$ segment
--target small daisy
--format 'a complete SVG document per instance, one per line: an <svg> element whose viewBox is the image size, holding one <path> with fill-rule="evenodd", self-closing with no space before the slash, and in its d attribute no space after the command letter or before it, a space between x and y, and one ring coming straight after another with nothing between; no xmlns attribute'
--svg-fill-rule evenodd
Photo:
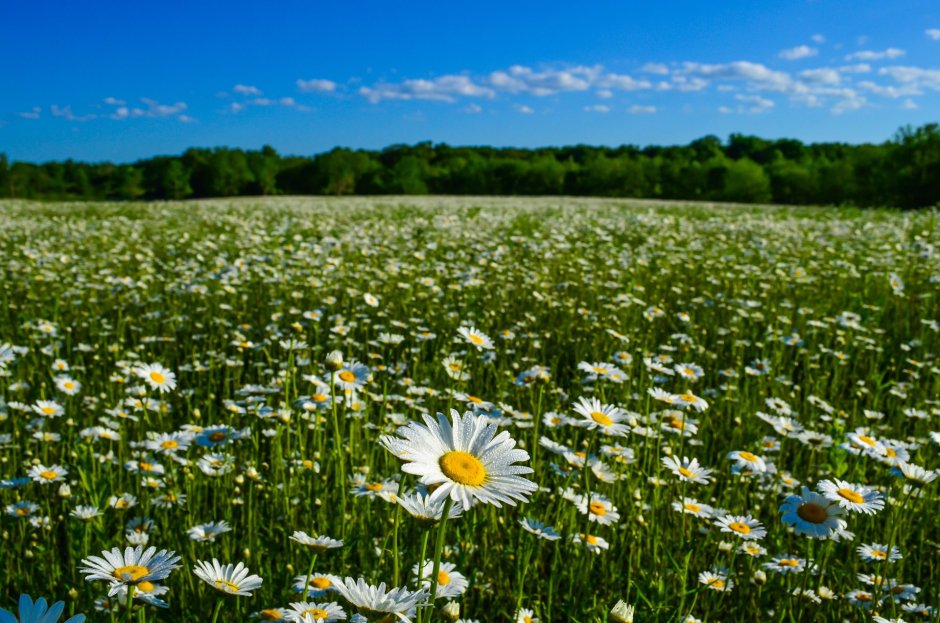
<svg viewBox="0 0 940 623"><path fill-rule="evenodd" d="M430 494L423 494L419 492L413 492L406 495L396 497L397 503L403 508L414 518L425 523L435 523L440 521L443 515L444 505L444 499L439 498L432 502ZM448 517L450 519L457 518L463 513L463 506L459 501L452 504Z"/></svg>
<svg viewBox="0 0 940 623"><path fill-rule="evenodd" d="M472 326L468 327L458 327L458 334L465 340L477 348L477 350L492 350L494 347L492 340L487 336Z"/></svg>
<svg viewBox="0 0 940 623"><path fill-rule="evenodd" d="M581 397L573 410L585 419L576 421L577 425L582 426L590 430L599 429L605 434L615 436L623 436L629 431L629 427L621 422L627 419L626 414L618 407L603 404L595 398L587 398Z"/></svg>
<svg viewBox="0 0 940 623"><path fill-rule="evenodd" d="M584 544L590 552L600 554L602 550L606 550L610 547L608 542L604 539L596 535L579 533L571 536L571 539L576 542Z"/></svg>
<svg viewBox="0 0 940 623"><path fill-rule="evenodd" d="M326 536L312 537L301 531L295 531L290 538L292 540L318 553L323 553L330 549L342 548L343 541L330 538Z"/></svg>
<svg viewBox="0 0 940 623"><path fill-rule="evenodd" d="M50 484L63 481L68 473L66 469L58 465L54 465L47 467L41 464L33 466L28 472L28 476L35 482L42 484Z"/></svg>
<svg viewBox="0 0 940 623"><path fill-rule="evenodd" d="M175 374L158 363L152 363L135 367L134 372L148 384L151 388L163 393L171 391L176 388L176 378Z"/></svg>
<svg viewBox="0 0 940 623"><path fill-rule="evenodd" d="M762 565L767 570L783 574L800 573L806 568L806 561L798 557L785 554L785 555L777 556Z"/></svg>
<svg viewBox="0 0 940 623"><path fill-rule="evenodd" d="M714 510L711 506L699 502L692 498L685 497L682 502L676 501L672 502L672 507L675 511L693 515L697 517L707 518L711 516Z"/></svg>
<svg viewBox="0 0 940 623"><path fill-rule="evenodd" d="M615 507L608 498L599 494L591 493L589 502L586 496L578 496L575 500L575 504L581 513L588 515L588 519L601 525L612 525L619 521L620 516Z"/></svg>
<svg viewBox="0 0 940 623"><path fill-rule="evenodd" d="M539 521L530 518L526 518L519 521L524 529L540 538L551 541L559 540L561 536L555 529Z"/></svg>
<svg viewBox="0 0 940 623"><path fill-rule="evenodd" d="M394 588L387 590L384 582L376 586L367 584L363 578L355 579L348 577L335 582L335 589L349 602L367 616L378 618L382 615L404 615L429 597L428 591L422 590L413 592L403 588Z"/></svg>
<svg viewBox="0 0 940 623"><path fill-rule="evenodd" d="M858 547L857 552L864 562L893 562L899 560L903 557L898 546L892 546L889 550L888 546L880 544L865 544Z"/></svg>
<svg viewBox="0 0 940 623"><path fill-rule="evenodd" d="M82 560L79 571L85 575L87 581L102 580L112 583L109 595L115 595L117 585L131 585L162 580L169 576L172 570L180 567L176 564L180 559L174 552L163 550L157 551L156 547L151 547L144 551L142 544L135 547L127 547L123 552L117 547L102 552L102 557L92 556Z"/></svg>
<svg viewBox="0 0 940 623"><path fill-rule="evenodd" d="M198 560L193 570L196 575L205 582L223 593L238 596L251 596L252 591L259 589L262 584L262 578L256 575L249 575L249 570L241 561L236 565L228 564L224 566L220 565L217 559L213 558L212 564Z"/></svg>
<svg viewBox="0 0 940 623"><path fill-rule="evenodd" d="M294 602L289 604L290 610L285 613L286 620L299 623L309 620L316 622L330 623L346 619L346 613L336 602L324 603L302 602Z"/></svg>
<svg viewBox="0 0 940 623"><path fill-rule="evenodd" d="M763 458L747 451L738 450L729 453L726 458L735 461L735 467L752 472L763 473L767 471L767 465Z"/></svg>
<svg viewBox="0 0 940 623"><path fill-rule="evenodd" d="M662 462L664 466L672 471L681 480L707 485L709 481L711 470L700 466L697 459L690 459L683 457L681 461L674 457L663 457Z"/></svg>
<svg viewBox="0 0 940 623"><path fill-rule="evenodd" d="M456 571L456 565L446 562L441 562L439 566L436 598L452 598L457 597L465 592L470 584L464 575ZM430 579L433 572L434 562L427 559L421 569L417 564L413 566L412 573L416 578L420 576L422 589L430 590Z"/></svg>
<svg viewBox="0 0 940 623"><path fill-rule="evenodd" d="M720 527L721 531L734 534L740 538L746 540L758 540L763 538L767 534L766 530L761 523L749 515L743 516L724 515L715 521L715 525Z"/></svg>
<svg viewBox="0 0 940 623"><path fill-rule="evenodd" d="M862 512L868 514L873 514L883 509L885 504L883 494L868 487L836 479L821 481L818 485L819 491L829 499L836 502L844 509L854 512Z"/></svg>
<svg viewBox="0 0 940 623"><path fill-rule="evenodd" d="M214 542L216 537L224 533L233 530L225 520L217 522L210 522L205 524L201 524L193 527L188 530L188 534L191 540L198 541L203 541Z"/></svg>
<svg viewBox="0 0 940 623"><path fill-rule="evenodd" d="M698 574L698 581L705 585L710 589L722 592L730 591L734 586L734 582L728 577L726 572L720 570L718 571L705 571Z"/></svg>

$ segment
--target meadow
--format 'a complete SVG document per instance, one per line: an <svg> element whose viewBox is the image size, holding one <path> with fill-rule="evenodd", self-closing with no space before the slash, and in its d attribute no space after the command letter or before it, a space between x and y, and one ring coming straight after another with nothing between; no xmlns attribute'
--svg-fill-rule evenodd
<svg viewBox="0 0 940 623"><path fill-rule="evenodd" d="M0 607L16 613L20 593L63 603L64 616L84 614L88 621L940 621L940 223L937 212L704 205L565 198L396 197L210 200L177 203L0 203ZM51 621L22 611L0 621Z"/></svg>

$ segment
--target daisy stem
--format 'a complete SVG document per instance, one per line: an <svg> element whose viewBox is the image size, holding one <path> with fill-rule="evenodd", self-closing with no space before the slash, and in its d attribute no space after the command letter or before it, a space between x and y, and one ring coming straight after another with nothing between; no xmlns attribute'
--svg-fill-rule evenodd
<svg viewBox="0 0 940 623"><path fill-rule="evenodd" d="M133 601L135 589L136 588L133 584L129 584L127 588L127 600L124 621L127 623L131 620L131 615L133 608Z"/></svg>
<svg viewBox="0 0 940 623"><path fill-rule="evenodd" d="M312 572L317 559L317 554L315 553L312 557L311 561L309 565L305 580L303 595L301 601L306 601L308 592L311 579Z"/></svg>
<svg viewBox="0 0 940 623"><path fill-rule="evenodd" d="M331 398L332 420L335 440L334 441L338 460L340 491L341 495L340 518L340 533L341 539L345 534L345 529L347 522L345 521L346 499L346 491L347 485L345 475L345 457L343 451L343 440L340 431L336 400L335 381L330 384Z"/></svg>
<svg viewBox="0 0 940 623"><path fill-rule="evenodd" d="M438 578L444 541L445 530L450 511L453 505L453 498L448 496L443 509L441 521L438 528L437 538L435 546L434 559L434 565L432 571L429 605L433 611L438 585Z"/></svg>
<svg viewBox="0 0 940 623"><path fill-rule="evenodd" d="M214 609L213 616L210 623L216 623L220 611L223 604L223 600L218 598L216 605Z"/></svg>
<svg viewBox="0 0 940 623"><path fill-rule="evenodd" d="M394 517L393 540L393 582L394 586L400 586L399 551L399 537L400 514L401 506L396 503Z"/></svg>

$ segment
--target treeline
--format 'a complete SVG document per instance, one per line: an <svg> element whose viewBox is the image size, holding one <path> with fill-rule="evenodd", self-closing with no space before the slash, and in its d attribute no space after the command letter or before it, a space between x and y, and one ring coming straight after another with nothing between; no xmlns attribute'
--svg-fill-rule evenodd
<svg viewBox="0 0 940 623"><path fill-rule="evenodd" d="M726 142L709 135L684 146L618 147L575 146L528 149L482 147L454 147L444 144L395 145L379 151L337 149L310 157L282 156L269 146L257 151L224 148L188 150L180 156L160 156L128 164L65 162L30 163L12 162L0 154L0 197L61 200L93 200L174 199L250 195L452 194L495 195L578 195L794 204L841 204L913 208L940 204L940 125L933 123L917 128L903 127L892 139L880 144L803 143L792 139L771 140L733 133Z"/></svg>

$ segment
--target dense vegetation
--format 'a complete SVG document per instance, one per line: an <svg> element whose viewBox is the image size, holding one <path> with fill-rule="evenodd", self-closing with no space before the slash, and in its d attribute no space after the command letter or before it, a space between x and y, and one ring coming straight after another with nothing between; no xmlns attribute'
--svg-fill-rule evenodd
<svg viewBox="0 0 940 623"><path fill-rule="evenodd" d="M935 123L916 128L904 127L892 139L881 144L804 143L791 139L770 140L733 133L725 143L715 136L706 136L685 146L615 147L575 146L532 149L480 147L454 147L444 144L395 145L379 151L337 149L311 157L281 156L268 145L259 151L223 148L208 149L192 148L180 156L159 156L129 164L67 162L11 163L0 153L0 197L36 199L173 199L247 195L453 194L458 195L568 195L726 201L760 203L922 207L940 203L940 126Z"/></svg>

